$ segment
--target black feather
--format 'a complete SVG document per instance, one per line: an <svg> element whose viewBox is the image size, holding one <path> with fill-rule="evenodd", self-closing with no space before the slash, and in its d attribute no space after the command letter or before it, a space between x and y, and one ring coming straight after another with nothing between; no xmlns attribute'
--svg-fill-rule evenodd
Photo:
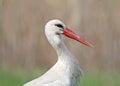
<svg viewBox="0 0 120 86"><path fill-rule="evenodd" d="M64 29L63 25L59 24L56 24L54 25L60 28L63 28Z"/></svg>

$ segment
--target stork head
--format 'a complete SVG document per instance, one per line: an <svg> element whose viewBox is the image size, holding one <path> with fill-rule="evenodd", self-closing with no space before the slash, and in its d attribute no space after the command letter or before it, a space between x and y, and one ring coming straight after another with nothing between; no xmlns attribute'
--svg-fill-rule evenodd
<svg viewBox="0 0 120 86"><path fill-rule="evenodd" d="M53 40L52 44L53 43L56 42L58 45L62 40L61 39L61 35L64 35L79 42L90 47L93 47L93 45L80 36L76 34L76 33L71 30L67 28L65 24L59 20L55 19L57 20L52 20L48 22L45 26L45 33L49 41Z"/></svg>

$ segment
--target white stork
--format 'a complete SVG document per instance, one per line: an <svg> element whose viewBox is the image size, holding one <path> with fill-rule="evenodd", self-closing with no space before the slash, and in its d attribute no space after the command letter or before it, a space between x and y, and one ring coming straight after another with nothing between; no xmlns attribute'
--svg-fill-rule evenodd
<svg viewBox="0 0 120 86"><path fill-rule="evenodd" d="M49 42L56 51L58 56L58 59L56 63L53 67L40 77L37 78L25 84L24 86L78 86L80 81L80 77L82 73L82 70L81 72L79 61L75 57L68 49L65 45L62 38L62 35L64 35L75 40L79 41L81 43L86 45L90 47L93 47L93 45L86 41L86 40L79 36L74 32L67 28L65 24L59 20L55 19L57 20L52 20L48 22L45 26L45 34Z"/></svg>

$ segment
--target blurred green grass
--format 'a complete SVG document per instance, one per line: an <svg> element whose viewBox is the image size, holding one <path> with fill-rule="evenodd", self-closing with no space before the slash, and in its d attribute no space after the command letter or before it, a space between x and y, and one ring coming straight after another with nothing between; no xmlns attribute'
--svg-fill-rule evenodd
<svg viewBox="0 0 120 86"><path fill-rule="evenodd" d="M116 71L112 72L114 71L110 72L112 71L106 71L102 72L89 72L85 73L85 75L86 76L82 77L82 86L120 86L120 72Z"/></svg>
<svg viewBox="0 0 120 86"><path fill-rule="evenodd" d="M5 69L0 69L0 86L21 86L25 83L39 76L45 72L42 70L43 71L39 70L29 71L25 71L18 69L20 70L12 70L12 71ZM108 71L106 72L88 72L84 73L84 75L85 76L81 77L81 82L82 86L120 86L120 72L112 72Z"/></svg>

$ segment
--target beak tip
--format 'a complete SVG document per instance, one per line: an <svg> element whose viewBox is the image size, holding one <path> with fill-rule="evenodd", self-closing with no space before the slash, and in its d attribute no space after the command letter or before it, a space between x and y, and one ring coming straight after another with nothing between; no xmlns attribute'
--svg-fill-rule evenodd
<svg viewBox="0 0 120 86"><path fill-rule="evenodd" d="M91 44L90 43L89 47L93 48L95 47Z"/></svg>

